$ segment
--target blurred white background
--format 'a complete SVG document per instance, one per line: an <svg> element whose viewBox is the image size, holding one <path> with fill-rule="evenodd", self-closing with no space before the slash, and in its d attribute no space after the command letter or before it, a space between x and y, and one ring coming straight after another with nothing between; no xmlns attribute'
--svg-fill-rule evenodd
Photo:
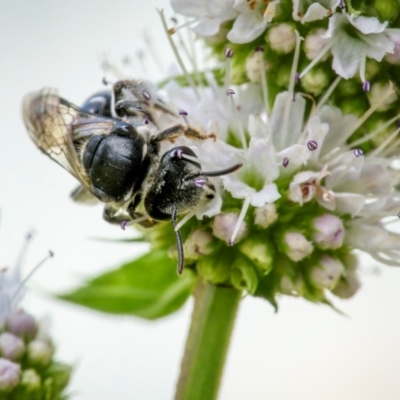
<svg viewBox="0 0 400 400"><path fill-rule="evenodd" d="M116 0L57 1L53 0L19 1L0 0L0 109L1 116L0 151L0 206L1 210L0 243L1 265L11 265L16 258L26 232L33 227L37 234L26 262L26 273L51 248L56 256L39 270L30 283L32 287L54 292L73 287L86 277L120 264L143 252L145 248L131 245L99 243L89 237L123 237L125 233L101 220L102 208L78 206L69 200L69 193L75 186L75 180L65 171L38 151L27 136L20 115L21 99L25 93L46 85L59 88L63 97L79 104L89 95L101 87L102 72L100 66L103 54L107 53L118 62L126 55L134 57L138 50L144 49L143 32L150 33L158 57L166 70L174 61L155 9L163 6L168 17L173 15L166 1ZM400 270L380 267L366 259L362 274L363 288L353 300L335 302L350 318L342 317L326 307L310 304L300 299L282 298L278 315L265 301L247 298L242 302L232 341L220 396L222 400L263 399L400 399ZM51 315L52 333L58 346L58 358L76 365L70 389L78 400L172 399L191 311L191 302L173 316L151 323L135 318L113 317L71 306L40 295L38 290L32 290L25 301L26 308L37 316ZM147 63L146 78L157 80L162 77L147 48L145 58ZM133 77L145 76L137 60L133 60Z"/></svg>

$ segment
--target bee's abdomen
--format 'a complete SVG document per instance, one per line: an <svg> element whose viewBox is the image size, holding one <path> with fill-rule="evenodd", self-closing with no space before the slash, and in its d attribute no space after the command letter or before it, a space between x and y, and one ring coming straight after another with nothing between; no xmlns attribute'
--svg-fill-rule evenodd
<svg viewBox="0 0 400 400"><path fill-rule="evenodd" d="M92 193L102 201L106 202L123 200L134 188L139 186L145 175L147 168L144 168L143 155L144 140L140 137L134 138L115 135L99 135L91 138L88 143L84 151L83 158L83 165L90 178L92 185Z"/></svg>

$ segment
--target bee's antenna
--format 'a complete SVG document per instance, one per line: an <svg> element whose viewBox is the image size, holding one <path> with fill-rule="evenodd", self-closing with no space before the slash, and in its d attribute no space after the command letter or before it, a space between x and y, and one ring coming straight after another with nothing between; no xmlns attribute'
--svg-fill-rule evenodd
<svg viewBox="0 0 400 400"><path fill-rule="evenodd" d="M181 275L183 271L184 265L184 253L182 239L179 229L178 230L176 229L177 223L177 209L176 204L173 209L172 216L172 223L174 227L174 230L176 238L178 255L178 274Z"/></svg>
<svg viewBox="0 0 400 400"><path fill-rule="evenodd" d="M206 171L200 171L195 173L188 176L187 179L191 179L196 178L200 176L216 177L217 176L226 175L230 173L234 172L243 166L243 164L237 164L233 166L222 170L212 171L204 172Z"/></svg>

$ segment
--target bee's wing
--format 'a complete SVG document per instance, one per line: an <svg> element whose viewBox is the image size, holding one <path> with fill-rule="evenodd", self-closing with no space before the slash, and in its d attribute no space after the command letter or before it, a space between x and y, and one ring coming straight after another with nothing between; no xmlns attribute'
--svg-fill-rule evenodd
<svg viewBox="0 0 400 400"><path fill-rule="evenodd" d="M90 188L90 180L85 171L79 158L80 148L94 135L109 134L117 121L113 119L88 113L64 99L59 97L55 89L45 88L39 92L27 94L23 101L23 118L30 136L38 148L63 167L79 180L86 188Z"/></svg>

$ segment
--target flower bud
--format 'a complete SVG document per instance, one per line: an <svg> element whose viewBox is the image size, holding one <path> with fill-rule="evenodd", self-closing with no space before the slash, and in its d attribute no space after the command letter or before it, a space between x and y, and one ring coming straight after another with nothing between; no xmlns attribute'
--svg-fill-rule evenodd
<svg viewBox="0 0 400 400"><path fill-rule="evenodd" d="M280 54L287 54L291 52L294 48L296 44L296 37L293 26L287 23L282 23L270 28L267 33L265 39L270 45L271 49Z"/></svg>
<svg viewBox="0 0 400 400"><path fill-rule="evenodd" d="M302 296L304 292L304 283L303 279L299 276L293 280L288 276L284 274L281 278L280 283L280 292L283 294L294 296Z"/></svg>
<svg viewBox="0 0 400 400"><path fill-rule="evenodd" d="M273 249L271 245L266 242L266 240L259 237L253 237L242 242L239 246L240 251L250 259L257 267L261 269L264 274L267 274L272 269L273 253Z"/></svg>
<svg viewBox="0 0 400 400"><path fill-rule="evenodd" d="M246 74L248 78L251 82L261 82L261 74L265 72L266 68L265 64L267 64L263 61L264 53L261 51L253 51L246 59L245 66Z"/></svg>
<svg viewBox="0 0 400 400"><path fill-rule="evenodd" d="M232 285L239 290L244 290L252 294L256 291L258 284L259 280L255 269L251 262L244 257L236 257L235 260L234 265L231 271L230 278Z"/></svg>
<svg viewBox="0 0 400 400"><path fill-rule="evenodd" d="M358 265L359 263L357 257L352 254L348 254L344 259L344 263L346 268L346 271L332 291L338 297L343 299L347 299L353 297L360 288L361 284L357 273Z"/></svg>
<svg viewBox="0 0 400 400"><path fill-rule="evenodd" d="M255 224L265 229L269 227L272 224L278 219L278 215L276 209L276 207L274 203L270 204L266 204L262 207L256 208L255 215Z"/></svg>
<svg viewBox="0 0 400 400"><path fill-rule="evenodd" d="M302 85L308 92L313 94L317 96L323 92L330 82L330 76L323 68L319 68L315 67L303 77L301 81Z"/></svg>
<svg viewBox="0 0 400 400"><path fill-rule="evenodd" d="M386 21L390 20L393 21L398 16L400 9L400 5L398 1L396 0L387 0L383 1L379 0L375 0L373 6L376 11L378 14L380 20Z"/></svg>
<svg viewBox="0 0 400 400"><path fill-rule="evenodd" d="M313 252L313 247L312 243L308 241L304 235L298 232L287 232L284 236L283 250L292 261L298 261L302 260Z"/></svg>
<svg viewBox="0 0 400 400"><path fill-rule="evenodd" d="M192 260L196 260L201 256L210 254L213 250L212 242L213 238L212 234L203 230L196 230L191 233L188 237L184 244L185 254L185 258Z"/></svg>
<svg viewBox="0 0 400 400"><path fill-rule="evenodd" d="M15 363L4 358L0 358L0 393L11 391L18 383L20 379L21 373L21 368L19 364Z"/></svg>
<svg viewBox="0 0 400 400"><path fill-rule="evenodd" d="M323 37L325 36L326 30L321 28L316 30L315 30L308 34L305 39L304 44L304 49L306 56L309 60L313 60L322 50L327 43L329 39ZM326 52L320 61L323 61L327 59L329 55L329 52Z"/></svg>
<svg viewBox="0 0 400 400"><path fill-rule="evenodd" d="M197 270L199 275L205 280L214 284L218 284L227 282L229 278L232 261L230 255L226 253L227 249L224 249L224 251L220 251L212 256L201 257L197 263Z"/></svg>
<svg viewBox="0 0 400 400"><path fill-rule="evenodd" d="M50 363L54 350L49 344L42 341L37 340L33 340L28 344L27 351L27 356L29 363L36 366L45 367Z"/></svg>
<svg viewBox="0 0 400 400"><path fill-rule="evenodd" d="M324 255L320 260L318 265L311 268L309 275L310 280L312 284L318 288L322 289L326 288L328 289L332 289L335 287L344 271L344 267L340 261L336 259L326 255Z"/></svg>
<svg viewBox="0 0 400 400"><path fill-rule="evenodd" d="M335 249L340 248L343 244L345 232L342 220L337 217L330 214L326 214L322 216L317 218L313 220L313 225L315 232L313 236L313 240L316 244L316 245L322 249Z"/></svg>
<svg viewBox="0 0 400 400"><path fill-rule="evenodd" d="M23 341L18 337L8 332L3 332L0 336L0 354L2 357L12 361L18 360L24 354L25 350L25 346Z"/></svg>
<svg viewBox="0 0 400 400"><path fill-rule="evenodd" d="M213 235L221 240L227 242L229 241L237 223L239 215L235 213L221 213L214 218L212 229L213 229ZM247 229L247 225L245 221L243 221L235 238L235 243L238 243L245 235Z"/></svg>
<svg viewBox="0 0 400 400"><path fill-rule="evenodd" d="M27 369L22 372L21 381L19 385L23 387L24 391L30 393L39 391L41 388L41 378L39 374L33 369Z"/></svg>
<svg viewBox="0 0 400 400"><path fill-rule="evenodd" d="M377 108L377 111L384 111L388 110L397 99L397 94L393 91L391 95L382 103L381 101L382 98L389 88L389 85L384 84L380 82L375 82L371 87L371 89L367 96L371 106L373 106L378 103L382 104Z"/></svg>
<svg viewBox="0 0 400 400"><path fill-rule="evenodd" d="M8 317L6 321L6 330L23 339L28 341L33 339L36 335L38 329L37 324L34 319L31 315L26 313L23 310L19 309L18 310L12 311Z"/></svg>

